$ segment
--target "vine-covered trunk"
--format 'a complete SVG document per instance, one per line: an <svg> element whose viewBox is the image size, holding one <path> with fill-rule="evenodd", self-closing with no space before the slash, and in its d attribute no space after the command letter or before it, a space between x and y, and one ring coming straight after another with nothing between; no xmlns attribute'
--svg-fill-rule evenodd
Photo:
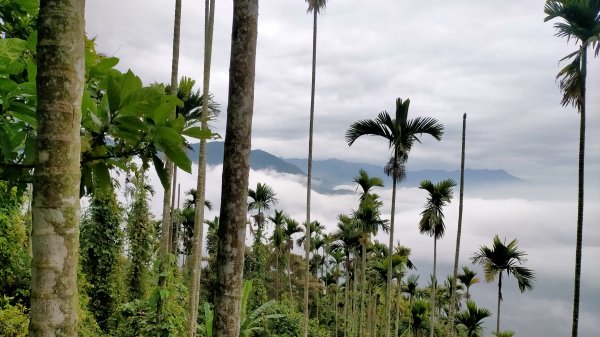
<svg viewBox="0 0 600 337"><path fill-rule="evenodd" d="M307 198L306 221L306 238L308 238L305 242L305 255L307 271L305 276L304 295L304 309L303 332L303 337L308 337L308 328L309 312L308 308L309 290L310 266L309 262L310 244L310 227L311 219L310 215L311 205L312 163L313 141L314 106L315 96L316 59L317 26L317 9L313 9L313 38L312 61L311 101L310 106L309 129L309 141L307 167Z"/></svg>
<svg viewBox="0 0 600 337"><path fill-rule="evenodd" d="M363 324L362 323L364 315L365 317L366 308L365 303L366 289L366 245L366 241L361 247L361 283L360 290L361 288L360 299L361 303L360 304L360 312L358 320L359 329L358 327L359 334L362 334L363 329L362 328ZM368 243L368 238L367 241Z"/></svg>
<svg viewBox="0 0 600 337"><path fill-rule="evenodd" d="M456 295L456 285L458 274L458 269L460 248L460 244L462 229L463 200L464 190L464 173L465 157L466 123L467 114L463 113L462 137L461 160L460 187L459 200L458 224L453 272L453 275L451 288L450 305L448 319L448 336L453 337L454 335L454 320L456 308L455 309ZM469 300L469 286L466 284L467 290L466 295L466 299Z"/></svg>
<svg viewBox="0 0 600 337"><path fill-rule="evenodd" d="M580 121L578 171L578 192L577 215L577 226L576 243L575 266L574 291L573 302L572 337L577 337L578 333L579 304L580 300L580 289L581 269L583 226L584 196L584 161L585 155L586 101L587 53L587 46L581 46L581 75L582 79L581 88Z"/></svg>
<svg viewBox="0 0 600 337"><path fill-rule="evenodd" d="M229 93L223 167L220 219L218 232L219 242L217 249L217 270L213 327L213 337L238 337L240 331L242 279L245 245L245 232L247 208L248 183L250 164L251 133L254 97L255 65L257 34L258 0L234 0L230 67L229 76Z"/></svg>
<svg viewBox="0 0 600 337"><path fill-rule="evenodd" d="M203 249L204 216L206 181L206 138L200 139L197 183L194 220L194 234L192 246L191 272L189 302L188 331L188 337L194 337L196 332L197 314L199 302L199 287L201 276L201 257ZM215 0L205 0L205 34L204 57L203 88L202 116L201 123L202 129L207 129L209 116L208 108L211 58L212 52L212 44L214 21L214 12Z"/></svg>
<svg viewBox="0 0 600 337"><path fill-rule="evenodd" d="M165 288L167 281L166 271L168 270L171 235L171 226L172 222L171 209L171 183L173 172L173 164L169 159L165 157L165 173L167 185L164 187L162 217L162 232L161 234L159 272L158 284L159 288ZM177 96L177 86L180 37L181 15L181 0L175 0L174 26L173 41L171 75L171 81L170 86L172 95ZM164 320L163 312L164 298L159 295L157 305L157 325L161 327ZM175 111L171 113L174 115Z"/></svg>
<svg viewBox="0 0 600 337"><path fill-rule="evenodd" d="M85 0L41 0L39 9L37 54L38 68L36 87L38 95L37 112L37 152L33 181L31 290L30 335L34 337L77 336L78 310L77 272L78 268L80 206L79 202L80 170L80 135L81 107L84 79L84 18Z"/></svg>

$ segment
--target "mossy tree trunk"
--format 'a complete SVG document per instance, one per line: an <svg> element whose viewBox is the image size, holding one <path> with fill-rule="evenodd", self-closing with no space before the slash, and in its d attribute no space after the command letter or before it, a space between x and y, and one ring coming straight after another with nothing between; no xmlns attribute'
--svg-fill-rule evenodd
<svg viewBox="0 0 600 337"><path fill-rule="evenodd" d="M84 78L84 0L41 0L38 21L38 36L37 51L38 69L36 86L38 95L37 116L37 143L38 153L35 165L33 188L32 227L32 278L31 291L30 336L41 336L45 337L62 336L77 337L78 307L77 276L79 251L79 226L80 210L79 197L80 175L80 136L81 106Z"/></svg>
<svg viewBox="0 0 600 337"><path fill-rule="evenodd" d="M258 0L234 0L229 85L229 94L224 154L220 219L218 232L219 242L217 250L217 272L213 329L213 337L238 337L240 331L242 279L245 245L245 231L247 211L248 182L250 165L251 133L254 98L255 66L257 34L258 8Z"/></svg>

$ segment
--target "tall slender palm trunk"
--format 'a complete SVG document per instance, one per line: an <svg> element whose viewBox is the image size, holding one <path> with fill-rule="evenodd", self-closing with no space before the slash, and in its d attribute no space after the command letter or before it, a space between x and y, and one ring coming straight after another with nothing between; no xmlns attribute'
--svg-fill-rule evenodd
<svg viewBox="0 0 600 337"><path fill-rule="evenodd" d="M242 282L245 244L245 234L247 210L248 183L250 164L251 134L254 99L255 68L258 13L258 0L234 0L230 67L229 76L229 94L224 154L220 219L218 232L219 242L217 249L217 271L213 328L213 337L238 337L240 330Z"/></svg>
<svg viewBox="0 0 600 337"><path fill-rule="evenodd" d="M348 334L349 332L349 326L348 328L349 322L349 284L350 280L349 267L349 260L350 256L349 252L346 253L345 280L345 284L344 288L345 292L344 307L344 335Z"/></svg>
<svg viewBox="0 0 600 337"><path fill-rule="evenodd" d="M289 249L287 254L288 256L287 266L288 268L288 275L289 291L290 301L292 304L292 306L294 302L293 295L292 287L291 274L292 274L291 269L291 249Z"/></svg>
<svg viewBox="0 0 600 337"><path fill-rule="evenodd" d="M401 303L402 295L401 279L399 279L398 282L398 291L397 310L396 314L395 331L394 336L398 336L400 320Z"/></svg>
<svg viewBox="0 0 600 337"><path fill-rule="evenodd" d="M582 257L583 218L584 204L584 169L585 143L586 95L587 59L587 46L581 46L581 72L582 80L581 89L582 101L580 107L580 124L579 147L578 170L578 192L577 215L577 226L576 243L575 266L574 291L573 302L572 337L577 337L578 333L579 306L580 298L581 261Z"/></svg>
<svg viewBox="0 0 600 337"><path fill-rule="evenodd" d="M165 158L165 174L167 178L168 185L164 187L162 217L162 231L161 235L159 273L158 284L159 288L166 288L167 279L166 272L168 269L171 235L171 226L172 222L171 209L171 181L173 173L173 164L169 159ZM175 5L174 23L173 44L172 56L171 79L171 95L177 95L177 86L180 39L181 15L181 0L176 0ZM157 325L161 326L164 319L163 315L164 299L160 296L157 303Z"/></svg>
<svg viewBox="0 0 600 337"><path fill-rule="evenodd" d="M496 336L500 336L499 331L500 333L500 307L502 299L501 289L502 287L502 273L501 270L499 274L498 287L498 294L497 313L496 332Z"/></svg>
<svg viewBox="0 0 600 337"><path fill-rule="evenodd" d="M392 273L392 261L391 256L388 260L388 264L386 288L386 308L385 312L386 316L385 331L385 336L388 337L390 336L391 324L391 295ZM390 220L390 232L388 248L389 250L389 254L391 254L393 250L394 230L395 211L396 189L397 183L396 174L395 171L392 175L392 200ZM394 160L397 164L397 155L394 155Z"/></svg>
<svg viewBox="0 0 600 337"><path fill-rule="evenodd" d="M365 298L367 293L366 290L366 253L367 255L366 248L366 243L362 245L361 270L361 285L360 289L361 289L360 295L361 305L359 319L359 333L363 334L362 333L362 321L366 315L366 311ZM367 243L369 240L367 238Z"/></svg>
<svg viewBox="0 0 600 337"><path fill-rule="evenodd" d="M204 215L204 210L206 183L206 138L200 138L198 169L194 223L194 236L192 246L191 277L190 284L189 312L188 321L188 337L195 337L197 316L199 301L199 286L201 278L201 257L203 249ZM201 128L207 130L209 115L208 109L209 93L210 75L214 21L214 12L215 0L205 0L205 29L203 85L203 94Z"/></svg>
<svg viewBox="0 0 600 337"><path fill-rule="evenodd" d="M437 237L436 239L434 235L434 249L433 272L432 289L431 302L431 323L430 336L432 337L434 336L435 326L436 298L436 293L437 281L436 277L437 243Z"/></svg>
<svg viewBox="0 0 600 337"><path fill-rule="evenodd" d="M457 300L456 295L456 284L458 276L458 269L460 248L460 244L462 232L463 197L464 193L464 177L465 155L466 125L467 114L463 113L462 137L461 160L460 187L459 200L458 224L454 263L451 290L450 305L448 319L448 336L453 337L454 335L455 304ZM469 297L469 285L466 285L467 289L467 301Z"/></svg>
<svg viewBox="0 0 600 337"><path fill-rule="evenodd" d="M84 79L84 12L85 2L81 0L61 0L51 1L41 0L39 9L37 54L38 68L36 87L38 95L37 114L37 153L34 173L32 211L32 241L30 336L51 337L58 336L77 337L78 313L77 269L78 265L80 204L79 199L80 173L80 133L81 107Z"/></svg>
<svg viewBox="0 0 600 337"><path fill-rule="evenodd" d="M317 10L313 9L313 39L312 62L311 98L310 108L309 129L309 137L307 177L307 198L306 221L306 238L308 238L305 242L305 256L307 269L305 277L306 277L304 287L304 310L303 333L304 337L308 337L308 325L309 313L308 309L309 289L310 267L309 269L310 239L310 214L311 206L312 163L313 141L314 108L315 94L316 61L317 24Z"/></svg>

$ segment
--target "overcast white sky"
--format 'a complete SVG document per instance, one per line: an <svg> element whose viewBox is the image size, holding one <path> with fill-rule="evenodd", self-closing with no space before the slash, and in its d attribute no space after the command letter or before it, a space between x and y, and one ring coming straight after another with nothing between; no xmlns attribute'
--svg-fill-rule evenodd
<svg viewBox="0 0 600 337"><path fill-rule="evenodd" d="M520 246L530 254L528 265L538 273L537 289L524 295L516 294L514 280L507 282L501 325L517 330L519 336L566 336L570 330L576 206L578 115L574 109L560 107L560 94L554 78L561 66L557 61L577 47L554 35L552 24L543 22L543 0L438 1L434 0L331 0L319 21L314 158L334 158L382 164L389 158L386 143L377 139L360 139L349 149L342 136L349 125L358 119L375 117L382 109L392 113L396 97L411 98L410 116L432 116L445 124L445 137L439 144L427 138L410 153L408 170L424 168L458 169L459 165L462 112L468 112L467 167L501 169L535 184L515 191L510 197L492 190L484 197L465 196L465 228L461 264L482 244L490 245L493 235L519 239ZM310 85L312 16L306 14L306 3L300 0L260 0L253 137L253 146L283 157L306 157ZM95 36L99 51L121 58L120 70L130 68L146 82L169 82L172 41L173 1L145 0L86 1L87 34ZM600 229L596 226L600 215L600 59L590 58L588 77L587 170L581 337L593 337L600 331L597 320L600 315L600 273L597 262L600 257ZM416 223L426 195L417 189L401 189L398 202L398 239L412 248L425 284L431 258L431 240L418 234ZM183 0L180 76L190 76L202 82L203 1ZM226 111L232 1L217 1L211 91ZM279 208L302 220L305 199L301 180L294 177L252 171L251 182L266 181L279 193ZM315 194L313 216L333 228L337 214L350 211L356 203L354 196L328 196ZM441 269L450 267L456 231L456 203L447 209L447 236L440 241ZM479 303L495 309L495 286L483 284L474 287L474 296ZM218 202L220 185L210 186L208 198ZM209 170L209 182L220 181L219 167ZM184 186L192 187L194 178L184 175ZM380 191L389 210L389 191ZM224 134L224 117L215 126Z"/></svg>

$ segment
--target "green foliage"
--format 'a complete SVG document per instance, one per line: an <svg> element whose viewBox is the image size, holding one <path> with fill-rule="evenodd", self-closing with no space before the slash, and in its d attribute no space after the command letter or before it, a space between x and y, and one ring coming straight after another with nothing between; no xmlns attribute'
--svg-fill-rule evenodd
<svg viewBox="0 0 600 337"><path fill-rule="evenodd" d="M12 303L20 302L24 304L29 304L30 270L29 242L25 227L25 223L21 208L22 198L18 197L16 188L9 188L6 183L0 182L0 290L0 294L12 298Z"/></svg>
<svg viewBox="0 0 600 337"><path fill-rule="evenodd" d="M24 39L32 33L35 27L37 18L37 13L39 9L39 0L0 0L0 35L4 35L7 38L19 38Z"/></svg>
<svg viewBox="0 0 600 337"><path fill-rule="evenodd" d="M145 298L148 293L150 260L152 256L153 248L154 228L151 221L151 216L148 203L148 192L145 185L145 172L137 172L133 181L134 195L134 200L128 213L127 226L127 233L130 261L127 273L127 287L130 300L141 299Z"/></svg>
<svg viewBox="0 0 600 337"><path fill-rule="evenodd" d="M7 337L24 337L28 336L28 328L29 320L27 310L23 305L18 303L14 305L11 305L12 299L5 296L0 299L0 336Z"/></svg>
<svg viewBox="0 0 600 337"><path fill-rule="evenodd" d="M82 108L81 148L82 167L81 194L91 194L97 189L110 185L110 170L118 168L125 170L132 157L140 157L145 163L152 160L163 185L167 185L163 161L159 158L162 152L179 167L187 172L191 172L191 161L184 150L188 143L183 135L207 139L213 136L210 130L200 129L192 123L186 123L183 116L175 118L175 108L184 104L176 97L165 94L163 85L143 86L141 79L130 70L124 73L114 69L119 60L114 57L106 57L96 52L93 40L87 40L85 58L86 74ZM37 34L31 27L31 32L24 37L20 32L17 37L0 39L0 180L7 180L22 185L31 181L32 166L36 152L36 88L35 77L37 72L35 60ZM7 6L4 1L0 3L0 14L5 15ZM30 7L25 0L19 0L15 6ZM3 28L15 22L11 16L9 22L3 22Z"/></svg>
<svg viewBox="0 0 600 337"><path fill-rule="evenodd" d="M107 320L118 304L121 297L118 279L119 262L122 255L123 234L120 228L122 217L122 210L116 199L115 193L108 190L102 193L98 193L92 198L90 206L83 218L81 226L81 249L82 269L88 280L93 286L88 289L90 300L89 308L102 328L106 332Z"/></svg>

